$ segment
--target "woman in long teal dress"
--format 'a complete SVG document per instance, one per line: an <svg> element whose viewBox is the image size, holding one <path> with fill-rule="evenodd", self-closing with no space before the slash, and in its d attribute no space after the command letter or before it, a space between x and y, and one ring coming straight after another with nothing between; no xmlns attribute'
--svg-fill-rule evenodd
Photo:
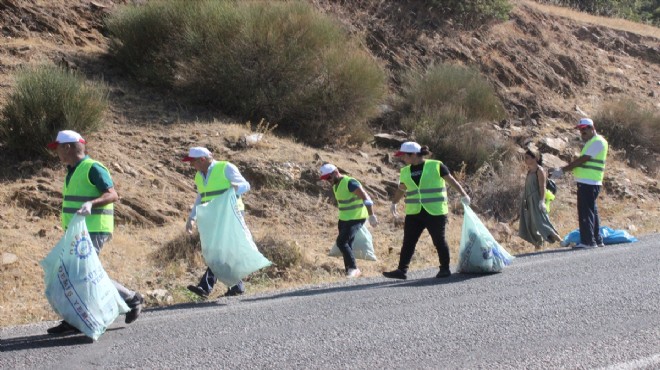
<svg viewBox="0 0 660 370"><path fill-rule="evenodd" d="M519 233L518 234L521 238L531 243L538 249L543 247L544 240L553 243L561 240L559 234L550 221L545 200L547 175L542 166L542 157L540 153L536 153L531 150L527 150L525 154L525 164L527 168L527 173L520 213Z"/></svg>

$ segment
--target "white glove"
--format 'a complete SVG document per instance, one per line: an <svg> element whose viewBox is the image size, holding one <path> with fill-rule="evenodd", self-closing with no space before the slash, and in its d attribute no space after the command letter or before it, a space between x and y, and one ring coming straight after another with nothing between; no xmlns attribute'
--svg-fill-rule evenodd
<svg viewBox="0 0 660 370"><path fill-rule="evenodd" d="M545 203L543 200L540 200L538 205L539 209L542 213L546 212L546 208Z"/></svg>
<svg viewBox="0 0 660 370"><path fill-rule="evenodd" d="M374 214L370 216L369 216L368 220L370 225L374 227L376 227L379 223L377 218L375 214Z"/></svg>
<svg viewBox="0 0 660 370"><path fill-rule="evenodd" d="M90 215L91 213L92 206L92 202L90 201L83 203L81 207L77 212L77 214L84 216Z"/></svg>
<svg viewBox="0 0 660 370"><path fill-rule="evenodd" d="M471 202L471 201L470 197L466 195L467 196L462 197L461 199L461 203L466 206L469 206Z"/></svg>
<svg viewBox="0 0 660 370"><path fill-rule="evenodd" d="M186 232L187 232L192 235L193 233L193 229L195 222L193 219L188 219L186 225Z"/></svg>
<svg viewBox="0 0 660 370"><path fill-rule="evenodd" d="M391 213L395 218L399 218L399 215L397 211L397 205L396 203L392 203L390 209Z"/></svg>
<svg viewBox="0 0 660 370"><path fill-rule="evenodd" d="M552 172L552 176L550 177L558 179L562 177L564 173L564 172L561 168L557 168Z"/></svg>

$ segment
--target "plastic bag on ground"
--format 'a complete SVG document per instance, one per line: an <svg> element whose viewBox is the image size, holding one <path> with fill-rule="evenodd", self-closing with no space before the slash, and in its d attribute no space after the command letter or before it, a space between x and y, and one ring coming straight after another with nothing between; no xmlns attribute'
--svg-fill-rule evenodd
<svg viewBox="0 0 660 370"><path fill-rule="evenodd" d="M504 267L512 263L514 257L507 252L492 236L488 230L469 206L464 205L464 217L459 252L458 272L467 273L492 273L501 272Z"/></svg>
<svg viewBox="0 0 660 370"><path fill-rule="evenodd" d="M103 268L89 236L84 217L77 214L71 221L64 236L59 242L40 263L43 268L47 299L54 311L64 320L92 339L97 340L114 321L118 315L128 312L129 308L121 297Z"/></svg>
<svg viewBox="0 0 660 370"><path fill-rule="evenodd" d="M372 236L365 223L358 232L355 237L353 244L353 254L356 259L361 259L371 261L378 261L374 251L373 242ZM335 242L328 255L334 257L341 257L342 254Z"/></svg>
<svg viewBox="0 0 660 370"><path fill-rule="evenodd" d="M605 245L625 243L630 243L638 241L638 239L634 237L624 230L614 230L609 227L605 226L600 226L600 232L603 237L603 242ZM578 244L581 242L579 229L575 229L568 234L564 237L564 242L566 245L571 244Z"/></svg>
<svg viewBox="0 0 660 370"><path fill-rule="evenodd" d="M260 253L244 220L243 216L237 207L237 199L234 191L227 191L211 201L197 206L197 222L202 248L202 254L207 264L218 280L229 287L235 285L241 280L250 274L262 268L269 266L271 262Z"/></svg>

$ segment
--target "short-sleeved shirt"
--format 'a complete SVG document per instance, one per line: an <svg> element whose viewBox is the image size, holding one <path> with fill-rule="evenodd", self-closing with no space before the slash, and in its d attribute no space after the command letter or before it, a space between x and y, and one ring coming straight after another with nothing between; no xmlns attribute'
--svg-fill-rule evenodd
<svg viewBox="0 0 660 370"><path fill-rule="evenodd" d="M108 171L100 165L98 163L94 163L91 167L89 171L88 177L90 181L101 193L105 192L109 189L114 187L112 179ZM90 157L86 156L74 166L67 166L68 171L65 179L67 186L69 182L79 163Z"/></svg>
<svg viewBox="0 0 660 370"><path fill-rule="evenodd" d="M360 186L359 182L357 180L353 179L351 179L348 184L348 189L351 193L358 189Z"/></svg>
<svg viewBox="0 0 660 370"><path fill-rule="evenodd" d="M600 154L604 149L602 142L598 141L594 141L584 154L593 158ZM602 185L601 181L594 180L582 178L576 178L576 182L591 185Z"/></svg>
<svg viewBox="0 0 660 370"><path fill-rule="evenodd" d="M415 165L411 165L411 177L415 184L419 185L422 174L424 168L425 162ZM450 174L450 171L447 166L444 163L440 165L440 176L442 177L446 176Z"/></svg>

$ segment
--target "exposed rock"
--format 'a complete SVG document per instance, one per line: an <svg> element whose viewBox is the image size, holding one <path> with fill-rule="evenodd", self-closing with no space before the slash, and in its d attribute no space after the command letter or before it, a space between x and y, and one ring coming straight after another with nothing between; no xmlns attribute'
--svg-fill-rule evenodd
<svg viewBox="0 0 660 370"><path fill-rule="evenodd" d="M543 138L538 144L540 150L545 153L550 153L555 155L559 155L566 147L566 142L559 138L553 138L547 137L549 138Z"/></svg>
<svg viewBox="0 0 660 370"><path fill-rule="evenodd" d="M145 292L145 298L149 301L154 302L160 304L173 304L173 298L171 294L167 290L163 289L156 289Z"/></svg>
<svg viewBox="0 0 660 370"><path fill-rule="evenodd" d="M543 157L543 162L545 167L548 168L556 168L563 167L567 165L567 162L564 161L558 157L552 154L544 154Z"/></svg>
<svg viewBox="0 0 660 370"><path fill-rule="evenodd" d="M2 255L1 264L4 266L10 265L15 263L18 261L18 257L15 255L11 253L6 252L2 252Z"/></svg>
<svg viewBox="0 0 660 370"><path fill-rule="evenodd" d="M409 140L404 136L394 135L392 134L380 133L374 135L374 140L376 144L385 147L400 148L401 144Z"/></svg>

